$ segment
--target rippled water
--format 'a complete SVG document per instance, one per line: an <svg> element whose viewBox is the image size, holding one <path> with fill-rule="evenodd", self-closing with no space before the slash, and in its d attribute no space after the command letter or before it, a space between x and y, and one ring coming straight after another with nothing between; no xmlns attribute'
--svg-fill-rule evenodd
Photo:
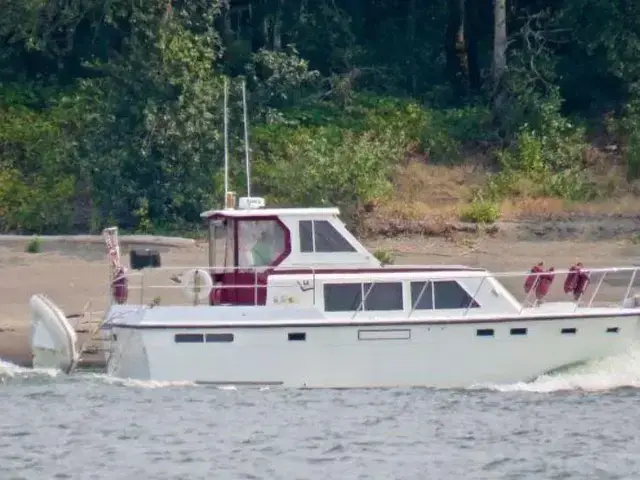
<svg viewBox="0 0 640 480"><path fill-rule="evenodd" d="M120 381L88 372L68 377L48 371L32 371L0 363L0 479L251 479L482 479L497 478L530 479L640 478L640 351L526 384L494 386L457 391L422 389L392 390L305 390L230 388Z"/></svg>

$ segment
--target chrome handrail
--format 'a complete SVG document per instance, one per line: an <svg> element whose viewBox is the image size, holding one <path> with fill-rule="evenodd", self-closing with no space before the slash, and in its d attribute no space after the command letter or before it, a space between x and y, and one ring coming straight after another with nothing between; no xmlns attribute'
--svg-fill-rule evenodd
<svg viewBox="0 0 640 480"><path fill-rule="evenodd" d="M394 280L402 282L421 281L425 283L415 303L411 301L405 307L406 317L412 317L430 281L463 280L467 278L481 279L472 296L470 291L471 300L462 313L463 317L469 315L474 301L480 303L477 298L488 288L494 288L493 284L487 287L487 282L518 277L525 279L530 276L539 277L550 273L545 271L533 273L526 271L494 272L478 270L443 270L437 271L423 270L430 267L421 266L422 270L411 271L411 266L399 265L400 273L389 269L381 269L369 278L364 279L358 268L353 268L353 272L342 273L351 283L368 284L374 285L381 282L388 282L389 275L395 275ZM214 283L215 289L253 289L253 305L257 304L260 288L268 288L269 285L260 283L263 274L269 267L163 267L138 271L128 271L123 275L129 280L128 287L130 291L140 290L140 304L144 304L145 293L150 290L169 289L183 289L185 284L176 284L176 275L168 277L175 283L157 284L147 277L165 272L171 273L178 271L184 272L189 269L198 268L214 274L251 273L254 280L243 284L228 284ZM592 276L600 274L594 289L590 293L586 308L593 308L594 303L600 294L607 278L612 274L631 274L620 307L624 307L632 291L639 267L582 268ZM317 305L317 288L323 275L329 275L325 268L292 266L274 268L279 274L305 274L305 281L311 280L312 304ZM524 301L519 301L509 287L508 292L518 304L519 314L527 309L526 301L530 294L526 295ZM366 291L352 317L365 310L366 300L372 289ZM287 288L296 286L296 282L277 283L277 288ZM574 271L567 269L553 271L556 277L568 274ZM574 312L583 304L582 297L575 301ZM353 278L357 274L360 278ZM386 277L383 281L380 277Z"/></svg>

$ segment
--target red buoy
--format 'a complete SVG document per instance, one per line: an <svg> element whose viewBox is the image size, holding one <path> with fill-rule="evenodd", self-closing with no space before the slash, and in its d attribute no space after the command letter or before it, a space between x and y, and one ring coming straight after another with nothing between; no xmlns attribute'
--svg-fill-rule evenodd
<svg viewBox="0 0 640 480"><path fill-rule="evenodd" d="M575 301L577 301L584 293L590 281L590 276L589 272L583 269L583 264L579 262L570 268L564 284L564 289L565 293L572 294Z"/></svg>
<svg viewBox="0 0 640 480"><path fill-rule="evenodd" d="M127 301L128 295L128 281L125 275L124 268L121 267L116 270L112 284L112 296L114 300L117 304L123 304Z"/></svg>
<svg viewBox="0 0 640 480"><path fill-rule="evenodd" d="M590 276L589 272L584 270L580 270L574 291L573 292L574 300L578 301L581 296L583 295L587 288L590 281Z"/></svg>
<svg viewBox="0 0 640 480"><path fill-rule="evenodd" d="M577 264L571 266L568 273L563 286L564 292L568 294L574 292L578 281L578 279L582 265L579 261Z"/></svg>
<svg viewBox="0 0 640 480"><path fill-rule="evenodd" d="M543 272L543 263L542 261L537 264L530 269L530 274L525 278L524 287L524 291L528 294L534 287L539 281L540 273Z"/></svg>
<svg viewBox="0 0 640 480"><path fill-rule="evenodd" d="M541 300L548 294L550 287L553 282L555 278L554 267L550 267L545 274L541 275L537 286L535 292L537 300Z"/></svg>
<svg viewBox="0 0 640 480"><path fill-rule="evenodd" d="M221 297L222 289L219 284L214 284L210 292L209 298L210 302L210 305L219 305L221 302Z"/></svg>

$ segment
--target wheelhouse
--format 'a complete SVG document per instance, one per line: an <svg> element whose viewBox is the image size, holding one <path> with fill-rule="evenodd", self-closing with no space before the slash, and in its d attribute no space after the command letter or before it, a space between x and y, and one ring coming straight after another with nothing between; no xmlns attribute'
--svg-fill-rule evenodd
<svg viewBox="0 0 640 480"><path fill-rule="evenodd" d="M303 209L289 208L278 209L248 208L242 209L228 208L205 212L201 215L208 222L209 246L209 266L215 283L222 287L211 302L240 305L255 304L264 305L266 301L266 286L269 275L277 270L293 271L301 269L307 272L320 268L380 268L380 262L363 247L338 218L339 212L338 208L307 208Z"/></svg>
<svg viewBox="0 0 640 480"><path fill-rule="evenodd" d="M328 312L346 312L361 309L387 311L411 309L412 303L404 300L419 294L413 291L420 285L421 289L416 309L424 310L428 304L439 310L441 302L455 302L458 308L474 308L479 304L472 293L455 280L442 279L436 283L429 278L439 271L451 277L453 272L478 270L463 266L405 267L384 267L346 228L340 219L338 208L228 208L205 212L201 215L208 222L209 242L209 266L214 284L210 298L210 304L241 305L266 305L281 304L316 305ZM252 204L251 199L241 199L240 204ZM479 280L469 283L471 290ZM380 305L374 308L372 302Z"/></svg>

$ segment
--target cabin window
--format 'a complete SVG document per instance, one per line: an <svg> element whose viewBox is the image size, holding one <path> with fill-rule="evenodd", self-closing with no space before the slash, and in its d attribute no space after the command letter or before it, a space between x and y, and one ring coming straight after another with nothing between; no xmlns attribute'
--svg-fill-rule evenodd
<svg viewBox="0 0 640 480"><path fill-rule="evenodd" d="M484 336L493 337L494 335L494 330L492 329L477 329L476 334L478 336Z"/></svg>
<svg viewBox="0 0 640 480"><path fill-rule="evenodd" d="M367 283L364 285L365 299L365 310L370 311L380 311L403 310L403 306L402 283L398 282L378 282L376 283Z"/></svg>
<svg viewBox="0 0 640 480"><path fill-rule="evenodd" d="M209 263L211 267L224 267L233 264L234 260L234 248L235 242L233 222L230 222L226 220L211 220L209 223Z"/></svg>
<svg viewBox="0 0 640 480"><path fill-rule="evenodd" d="M433 309L433 291L432 282L411 282L411 304L413 309L418 310L424 310Z"/></svg>
<svg viewBox="0 0 640 480"><path fill-rule="evenodd" d="M174 339L175 343L204 343L204 334L186 333L181 334L175 334Z"/></svg>
<svg viewBox="0 0 640 480"><path fill-rule="evenodd" d="M272 265L285 251L286 247L284 227L274 219L256 220L258 221L238 220L238 267L256 267Z"/></svg>
<svg viewBox="0 0 640 480"><path fill-rule="evenodd" d="M222 333L216 334L210 333L212 334L206 334L205 339L206 343L229 343L234 341L234 333Z"/></svg>
<svg viewBox="0 0 640 480"><path fill-rule="evenodd" d="M299 221L300 250L302 252L314 252L313 233L313 228L312 221L305 221Z"/></svg>
<svg viewBox="0 0 640 480"><path fill-rule="evenodd" d="M403 310L402 282L381 282L377 283L364 283L365 301L364 310L371 311L380 311ZM354 311L361 309L363 296L363 285L359 283L329 284L324 284L324 293L325 311L335 312Z"/></svg>
<svg viewBox="0 0 640 480"><path fill-rule="evenodd" d="M355 252L356 250L328 220L304 220L299 222L300 251L304 253L317 252L323 253L342 252Z"/></svg>
<svg viewBox="0 0 640 480"><path fill-rule="evenodd" d="M345 284L324 284L324 295L325 311L334 312L355 311L360 307L362 300L362 289L360 283L349 283Z"/></svg>
<svg viewBox="0 0 640 480"><path fill-rule="evenodd" d="M434 293L435 309L455 309L478 308L479 304L464 290L458 282L454 281L433 281L434 289Z"/></svg>

